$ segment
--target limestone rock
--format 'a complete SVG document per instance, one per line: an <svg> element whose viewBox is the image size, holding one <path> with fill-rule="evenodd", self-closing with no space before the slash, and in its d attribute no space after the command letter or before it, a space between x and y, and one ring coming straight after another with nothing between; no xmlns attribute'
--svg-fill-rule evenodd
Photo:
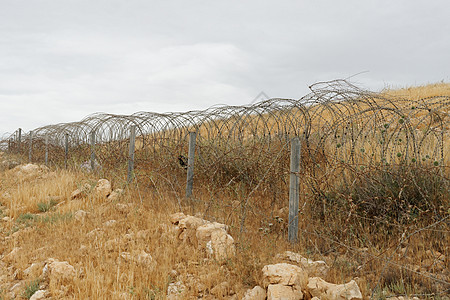
<svg viewBox="0 0 450 300"><path fill-rule="evenodd" d="M43 277L49 279L50 285L54 287L58 287L66 283L72 282L76 277L76 272L73 266L66 261L60 261L50 258L44 268L43 273Z"/></svg>
<svg viewBox="0 0 450 300"><path fill-rule="evenodd" d="M307 271L309 276L314 277L326 277L329 271L329 266L323 261L315 261L306 258L297 253L289 251L285 251L284 253L280 253L275 257L278 259L284 260L296 263L303 267Z"/></svg>
<svg viewBox="0 0 450 300"><path fill-rule="evenodd" d="M214 230L218 229L227 230L228 226L225 226L227 225L215 222L213 223L209 223L199 226L196 230L196 236L199 248L205 248L207 243L211 240L211 234Z"/></svg>
<svg viewBox="0 0 450 300"><path fill-rule="evenodd" d="M108 197L108 200L113 201L118 201L121 196L124 192L123 189L116 189L115 191L114 189Z"/></svg>
<svg viewBox="0 0 450 300"><path fill-rule="evenodd" d="M234 243L234 239L223 229L216 229L211 232L211 247L213 251L216 260L221 260L229 258L234 257L236 251Z"/></svg>
<svg viewBox="0 0 450 300"><path fill-rule="evenodd" d="M111 194L112 190L110 181L109 181L106 179L99 179L94 189L95 195L99 198L106 198Z"/></svg>
<svg viewBox="0 0 450 300"><path fill-rule="evenodd" d="M303 299L303 294L299 288L294 286L290 286L279 284L270 284L267 289L267 300L298 300Z"/></svg>
<svg viewBox="0 0 450 300"><path fill-rule="evenodd" d="M104 226L107 227L113 227L117 222L116 220L112 219L113 220L109 220L104 223Z"/></svg>
<svg viewBox="0 0 450 300"><path fill-rule="evenodd" d="M136 250L131 252L123 252L119 255L124 261L129 263L130 262L143 266L149 267L153 267L154 265L153 259L151 255L147 253L143 250L139 251Z"/></svg>
<svg viewBox="0 0 450 300"><path fill-rule="evenodd" d="M196 244L194 242L196 238L196 229L200 226L208 222L200 218L192 216L187 216L187 217L180 220L179 223L179 229L178 238L184 241L188 241L194 244Z"/></svg>
<svg viewBox="0 0 450 300"><path fill-rule="evenodd" d="M359 288L357 284L354 280L344 284L335 284L329 283L318 277L314 277L309 279L307 286L308 291L310 292L313 297L317 297L323 300L362 300L362 295Z"/></svg>
<svg viewBox="0 0 450 300"><path fill-rule="evenodd" d="M49 170L48 167L41 165L31 164L28 164L24 165L20 165L11 170L18 177L25 179L29 179L37 176L40 175Z"/></svg>
<svg viewBox="0 0 450 300"><path fill-rule="evenodd" d="M242 300L265 300L266 298L266 290L259 286L256 286L252 289L247 290Z"/></svg>
<svg viewBox="0 0 450 300"><path fill-rule="evenodd" d="M23 275L27 278L35 278L40 276L42 271L43 266L44 268L44 263L42 262L38 262L40 263L33 263L27 268L23 271Z"/></svg>
<svg viewBox="0 0 450 300"><path fill-rule="evenodd" d="M183 282L182 281L178 281L174 283L170 283L168 286L167 295L167 299L170 300L180 300L184 299L184 294L187 289Z"/></svg>
<svg viewBox="0 0 450 300"><path fill-rule="evenodd" d="M180 212L172 214L169 217L170 222L175 225L178 225L179 221L187 217L184 213Z"/></svg>
<svg viewBox="0 0 450 300"><path fill-rule="evenodd" d="M39 290L35 292L29 299L30 300L41 300L46 299L47 291L45 290Z"/></svg>
<svg viewBox="0 0 450 300"><path fill-rule="evenodd" d="M308 275L306 271L302 268L298 266L285 263L277 263L279 264L267 265L262 268L263 273L265 286L272 284L279 284L292 286L294 285L298 286L302 289L306 288L308 281Z"/></svg>
<svg viewBox="0 0 450 300"><path fill-rule="evenodd" d="M82 210L79 210L75 212L74 215L75 220L80 221L84 221L88 214L86 211Z"/></svg>
<svg viewBox="0 0 450 300"><path fill-rule="evenodd" d="M72 200L78 198L80 198L84 196L90 191L91 187L88 183L85 183L79 188L72 192L70 199Z"/></svg>

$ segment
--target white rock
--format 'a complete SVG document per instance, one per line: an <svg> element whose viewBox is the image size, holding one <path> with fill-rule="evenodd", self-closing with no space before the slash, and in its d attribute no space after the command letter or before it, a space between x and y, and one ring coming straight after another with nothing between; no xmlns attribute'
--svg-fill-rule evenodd
<svg viewBox="0 0 450 300"><path fill-rule="evenodd" d="M72 199L80 198L87 194L91 189L91 185L87 183L85 183L79 188L72 192L70 199L74 200Z"/></svg>
<svg viewBox="0 0 450 300"><path fill-rule="evenodd" d="M218 229L227 230L229 226L219 223L216 222L212 223L208 223L197 227L196 232L196 236L199 249L200 248L205 248L207 243L212 240L211 239L211 234L214 230Z"/></svg>
<svg viewBox="0 0 450 300"><path fill-rule="evenodd" d="M39 290L35 292L29 299L30 300L39 300L46 299L46 295L47 291L45 290Z"/></svg>
<svg viewBox="0 0 450 300"><path fill-rule="evenodd" d="M108 220L110 221L106 221L104 224L105 227L110 227L114 226L117 222L116 220Z"/></svg>
<svg viewBox="0 0 450 300"><path fill-rule="evenodd" d="M84 221L88 214L86 211L82 210L79 210L75 212L74 215L75 220L80 221Z"/></svg>
<svg viewBox="0 0 450 300"><path fill-rule="evenodd" d="M40 262L42 263L33 263L27 268L23 271L24 276L28 278L35 278L39 276L40 276L41 271L44 266L44 263Z"/></svg>
<svg viewBox="0 0 450 300"><path fill-rule="evenodd" d="M362 300L362 295L359 288L357 284L354 280L344 284L335 284L329 283L318 277L309 278L307 286L308 291L310 292L312 296L317 297L323 300Z"/></svg>
<svg viewBox="0 0 450 300"><path fill-rule="evenodd" d="M236 252L234 243L234 239L223 229L216 229L211 232L211 247L213 251L216 260L221 260L230 258L234 256Z"/></svg>
<svg viewBox="0 0 450 300"><path fill-rule="evenodd" d="M299 287L283 285L281 284L270 284L267 289L267 300L298 300L303 299L303 294L300 289Z"/></svg>
<svg viewBox="0 0 450 300"><path fill-rule="evenodd" d="M172 214L169 217L170 222L175 225L178 225L179 221L187 217L184 213L180 212Z"/></svg>
<svg viewBox="0 0 450 300"><path fill-rule="evenodd" d="M125 262L130 263L130 262L135 263L139 265L148 267L152 267L156 264L154 264L152 256L144 251L145 250L138 251L136 250L131 252L121 252L120 256Z"/></svg>
<svg viewBox="0 0 450 300"><path fill-rule="evenodd" d="M73 266L66 261L58 261L54 259L50 258L46 266L44 267L44 277L46 277L45 275L48 275L51 285L56 286L69 282L72 282L76 277L76 272Z"/></svg>
<svg viewBox="0 0 450 300"><path fill-rule="evenodd" d="M306 258L297 253L289 251L285 251L285 252L277 255L275 258L289 261L294 262L300 265L307 270L309 277L326 277L329 271L329 266L323 261L315 261Z"/></svg>
<svg viewBox="0 0 450 300"><path fill-rule="evenodd" d="M174 300L180 300L185 298L183 297L186 290L187 290L186 287L182 281L178 281L175 283L169 283L167 293L167 299Z"/></svg>
<svg viewBox="0 0 450 300"><path fill-rule="evenodd" d="M252 289L247 290L242 300L265 300L266 298L266 290L259 286L256 286Z"/></svg>
<svg viewBox="0 0 450 300"><path fill-rule="evenodd" d="M106 198L110 195L112 190L111 185L111 183L106 179L99 179L94 189L95 195L100 198Z"/></svg>
<svg viewBox="0 0 450 300"><path fill-rule="evenodd" d="M277 263L279 264L267 265L262 268L263 274L263 281L266 287L269 284L278 284L294 286L293 285L299 286L302 289L306 288L308 281L308 276L307 271L302 268L298 266L285 263Z"/></svg>
<svg viewBox="0 0 450 300"><path fill-rule="evenodd" d="M187 217L180 220L178 225L179 229L178 238L184 241L188 241L192 243L192 244L196 244L196 229L200 226L206 223L207 223L207 221L197 217L191 216L187 216Z"/></svg>
<svg viewBox="0 0 450 300"><path fill-rule="evenodd" d="M118 201L123 193L124 193L123 189L116 189L115 191L114 189L108 197L108 200L113 201Z"/></svg>

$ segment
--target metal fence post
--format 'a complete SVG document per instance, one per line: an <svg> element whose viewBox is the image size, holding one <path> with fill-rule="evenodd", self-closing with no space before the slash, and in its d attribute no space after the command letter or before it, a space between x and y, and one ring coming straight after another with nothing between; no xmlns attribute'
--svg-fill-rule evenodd
<svg viewBox="0 0 450 300"><path fill-rule="evenodd" d="M48 166L48 135L46 135L45 138L45 165Z"/></svg>
<svg viewBox="0 0 450 300"><path fill-rule="evenodd" d="M192 196L193 190L194 165L195 155L195 154L196 132L190 132L189 135L189 140L188 161L187 175L186 194L186 198L190 198Z"/></svg>
<svg viewBox="0 0 450 300"><path fill-rule="evenodd" d="M32 141L33 131L30 131L29 138L29 163L33 162L32 161Z"/></svg>
<svg viewBox="0 0 450 300"><path fill-rule="evenodd" d="M292 243L296 243L298 234L298 229L299 189L299 179L298 174L300 167L300 162L301 148L300 141L298 137L294 137L291 141L290 173L289 203L289 219L288 236L288 240Z"/></svg>
<svg viewBox="0 0 450 300"><path fill-rule="evenodd" d="M69 135L67 132L65 135L65 162L64 160L65 169L67 169L68 161L68 141Z"/></svg>
<svg viewBox="0 0 450 300"><path fill-rule="evenodd" d="M91 155L90 159L91 169L93 173L95 170L95 156L96 158L95 151L95 130L92 130L90 137L91 151Z"/></svg>
<svg viewBox="0 0 450 300"><path fill-rule="evenodd" d="M131 182L133 178L134 164L135 144L136 131L136 127L134 124L130 129L130 138L129 153L128 168L128 172L127 181L130 182Z"/></svg>
<svg viewBox="0 0 450 300"><path fill-rule="evenodd" d="M21 149L21 142L22 134L22 130L20 127L18 130L18 153L20 153Z"/></svg>

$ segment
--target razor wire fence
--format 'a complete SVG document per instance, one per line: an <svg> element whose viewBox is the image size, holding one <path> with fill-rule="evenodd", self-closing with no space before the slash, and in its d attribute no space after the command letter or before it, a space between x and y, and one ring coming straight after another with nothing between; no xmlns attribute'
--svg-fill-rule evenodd
<svg viewBox="0 0 450 300"><path fill-rule="evenodd" d="M279 231L287 233L287 219L284 209L288 198L290 169L290 143L293 138L298 137L301 145L300 166L295 175L300 179L299 242L309 244L311 252L322 256L343 248L352 257L351 272L368 276L371 270L383 263L386 267L379 273L373 275L371 289L379 288L381 278L388 284L393 271L407 279L411 284L420 283L426 287L426 293L444 294L449 290L448 258L449 216L450 96L445 95L419 99L396 98L360 89L340 79L311 85L311 93L299 99L271 99L246 106L225 106L181 113L162 113L140 112L130 115L94 114L76 122L44 126L27 133L17 131L1 141L1 147L13 153L31 154L31 161L44 162L54 166L92 169L101 168L101 172L119 173L125 179L130 156L130 132L135 129L134 152L134 179L141 184L171 190L179 200L185 188L189 133L196 132L194 199L208 203L208 209L214 204L225 208L224 217L229 218L234 210L240 215L240 230L244 230L246 219L257 219L262 233ZM408 254L419 250L412 247L418 243L431 250L422 256L428 265L418 265L408 260ZM382 251L373 254L364 249L377 243Z"/></svg>

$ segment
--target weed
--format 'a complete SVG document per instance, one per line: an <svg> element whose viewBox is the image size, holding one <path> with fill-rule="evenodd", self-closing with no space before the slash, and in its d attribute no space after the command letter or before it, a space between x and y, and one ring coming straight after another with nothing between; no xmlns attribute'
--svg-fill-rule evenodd
<svg viewBox="0 0 450 300"><path fill-rule="evenodd" d="M38 210L41 212L46 212L48 211L57 204L57 201L53 200L51 200L47 202L41 202L37 204Z"/></svg>
<svg viewBox="0 0 450 300"><path fill-rule="evenodd" d="M25 289L22 294L23 297L27 299L30 299L35 292L39 290L40 281L39 279L35 279L37 280L32 281L26 285Z"/></svg>

